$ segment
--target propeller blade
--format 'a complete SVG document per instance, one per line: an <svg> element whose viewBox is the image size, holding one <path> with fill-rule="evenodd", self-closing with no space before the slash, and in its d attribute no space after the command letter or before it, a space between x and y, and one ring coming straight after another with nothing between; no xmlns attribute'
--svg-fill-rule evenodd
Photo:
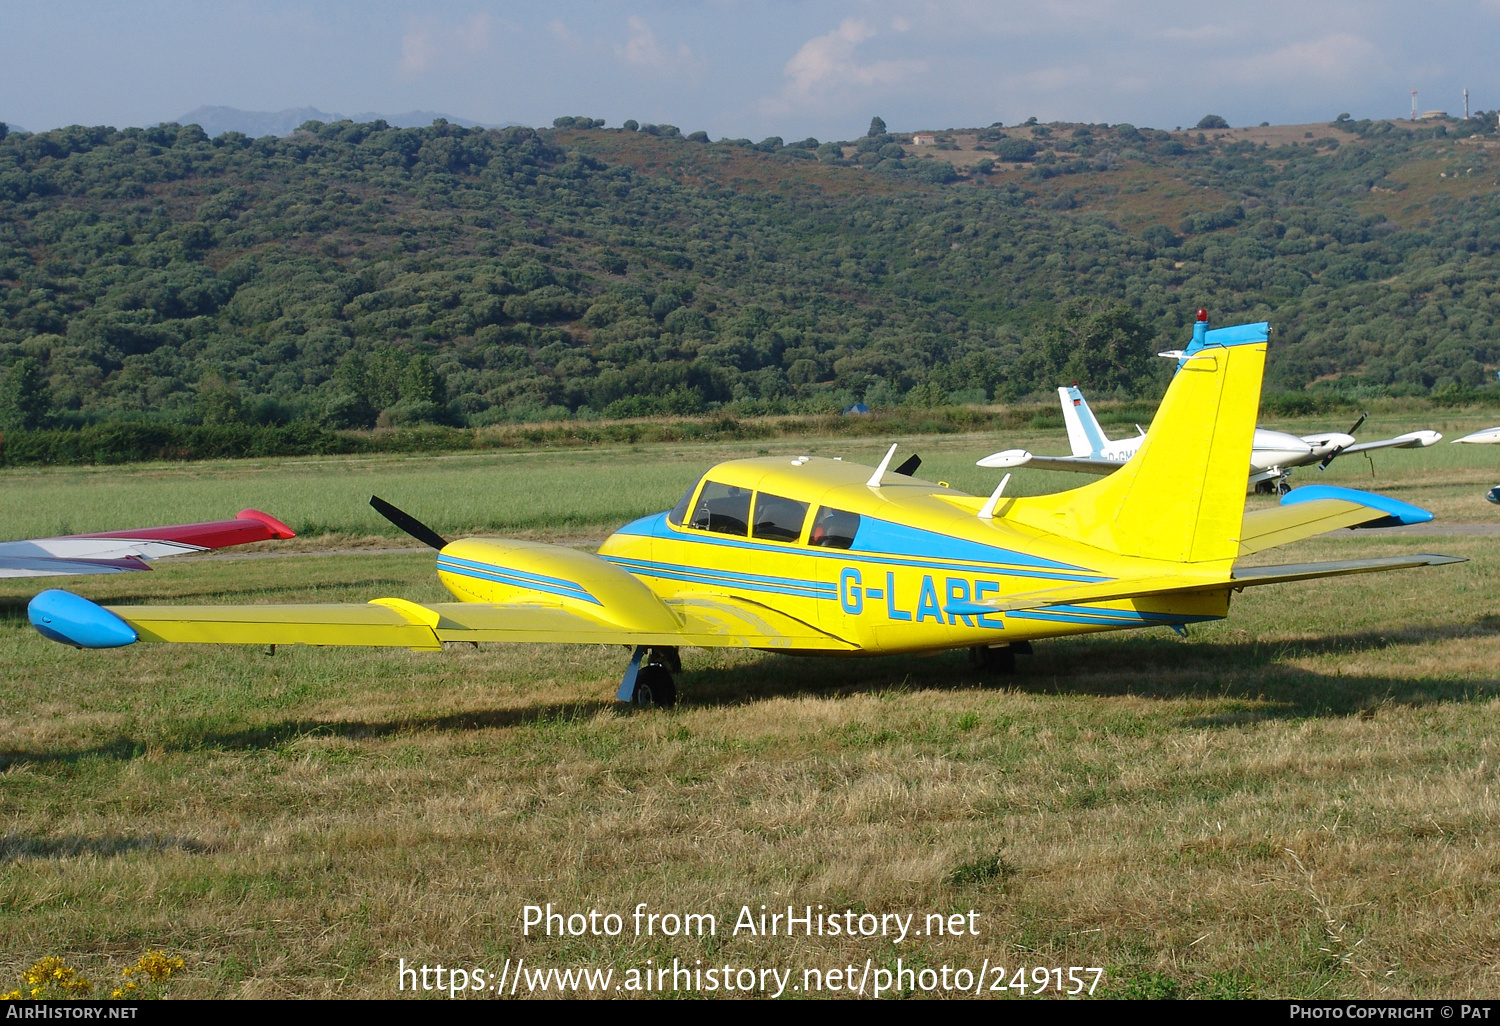
<svg viewBox="0 0 1500 1026"><path fill-rule="evenodd" d="M910 477L914 476L922 462L919 456L913 455L892 471L893 473Z"/></svg>
<svg viewBox="0 0 1500 1026"><path fill-rule="evenodd" d="M1336 457L1340 455L1345 447L1341 446L1332 451L1324 458L1320 462L1319 467L1320 471L1325 470Z"/></svg>
<svg viewBox="0 0 1500 1026"><path fill-rule="evenodd" d="M1368 417L1368 411L1360 413L1361 415L1345 434L1353 435L1365 421Z"/></svg>
<svg viewBox="0 0 1500 1026"><path fill-rule="evenodd" d="M413 538L431 547L440 551L447 545L447 541L438 533L405 512L376 496L371 496L370 505L382 516Z"/></svg>

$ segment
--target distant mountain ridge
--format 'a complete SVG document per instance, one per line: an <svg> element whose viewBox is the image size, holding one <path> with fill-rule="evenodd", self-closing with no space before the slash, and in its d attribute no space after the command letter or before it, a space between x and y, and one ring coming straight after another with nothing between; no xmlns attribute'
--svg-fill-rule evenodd
<svg viewBox="0 0 1500 1026"><path fill-rule="evenodd" d="M272 136L283 137L291 134L303 123L313 120L329 123L347 119L343 114L326 112L311 106L284 109L276 112L241 110L233 107L203 105L175 119L180 124L198 124L209 137L216 137L226 132L239 132L252 137ZM408 128L426 127L439 117L464 128L508 127L511 123L492 125L431 111L414 110L394 115L388 115L369 112L354 115L349 119L360 123L381 120L395 127Z"/></svg>

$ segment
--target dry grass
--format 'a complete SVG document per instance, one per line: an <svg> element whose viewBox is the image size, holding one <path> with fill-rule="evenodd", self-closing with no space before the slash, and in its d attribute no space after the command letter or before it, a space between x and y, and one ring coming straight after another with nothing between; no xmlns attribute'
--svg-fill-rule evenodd
<svg viewBox="0 0 1500 1026"><path fill-rule="evenodd" d="M25 583L0 588L0 645L7 724L0 738L0 986L47 953L104 979L155 947L187 960L171 991L178 996L391 996L397 960L499 968L509 956L540 964L642 965L647 957L819 969L850 962L1109 966L1106 995L1491 996L1500 923L1493 721L1500 708L1500 619L1493 610L1494 546L1490 538L1406 539L1347 533L1278 552L1285 561L1432 549L1472 557L1464 566L1249 590L1228 619L1180 641L1164 630L1045 643L1001 689L980 686L961 656L820 661L688 651L678 710L631 715L609 701L625 656L609 648L456 648L437 653L143 647L82 654L42 640L22 620ZM439 598L429 555L394 555L164 562L156 573L71 583L94 598L176 601L355 600L383 594ZM728 937L742 903L910 913L979 910L981 936L887 941ZM715 940L521 938L520 906L543 901L568 909L713 911L722 925ZM1436 464L1410 472L1413 492L1480 517L1468 478L1483 474L1484 451L1388 454ZM978 440L934 439L918 447L938 467L971 465Z"/></svg>

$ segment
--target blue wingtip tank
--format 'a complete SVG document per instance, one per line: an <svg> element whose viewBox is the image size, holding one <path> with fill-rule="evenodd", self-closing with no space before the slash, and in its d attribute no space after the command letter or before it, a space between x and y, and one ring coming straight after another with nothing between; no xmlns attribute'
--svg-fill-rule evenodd
<svg viewBox="0 0 1500 1026"><path fill-rule="evenodd" d="M39 632L52 640L82 648L115 648L129 645L139 640L135 630L113 613L86 599L61 589L49 589L38 594L28 605L28 617Z"/></svg>

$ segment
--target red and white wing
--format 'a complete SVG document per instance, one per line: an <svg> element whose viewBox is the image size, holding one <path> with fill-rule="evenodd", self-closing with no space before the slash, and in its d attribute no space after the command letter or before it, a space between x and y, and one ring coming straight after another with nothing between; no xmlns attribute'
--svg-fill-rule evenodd
<svg viewBox="0 0 1500 1026"><path fill-rule="evenodd" d="M0 578L104 574L150 569L146 560L273 539L288 539L296 536L288 526L261 511L242 509L235 519L0 543Z"/></svg>

